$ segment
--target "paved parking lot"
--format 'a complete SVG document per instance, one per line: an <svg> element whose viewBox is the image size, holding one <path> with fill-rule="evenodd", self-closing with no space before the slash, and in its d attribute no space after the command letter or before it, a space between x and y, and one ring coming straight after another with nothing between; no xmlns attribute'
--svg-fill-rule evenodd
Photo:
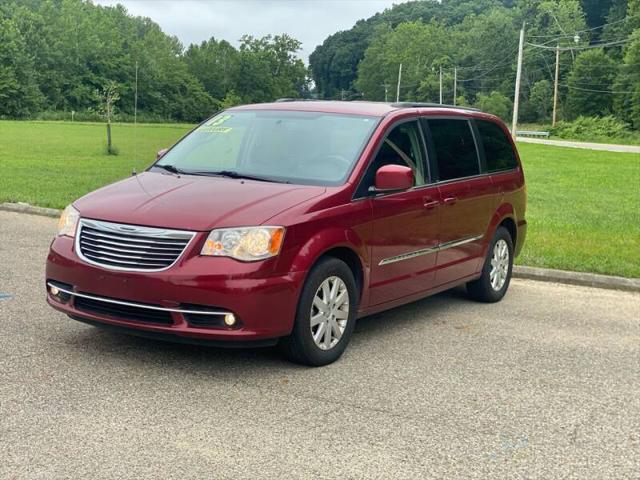
<svg viewBox="0 0 640 480"><path fill-rule="evenodd" d="M52 219L0 211L0 479L111 478L577 478L640 478L640 295L636 294L516 280L504 301L493 306L469 302L461 291L449 292L360 321L350 347L341 362L315 370L288 364L273 350L221 350L157 342L105 332L71 320L47 307L44 301L44 258L56 224Z"/></svg>

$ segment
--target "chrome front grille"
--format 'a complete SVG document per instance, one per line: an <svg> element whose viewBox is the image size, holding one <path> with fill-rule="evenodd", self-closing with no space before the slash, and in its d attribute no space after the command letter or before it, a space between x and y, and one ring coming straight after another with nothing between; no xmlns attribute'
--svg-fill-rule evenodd
<svg viewBox="0 0 640 480"><path fill-rule="evenodd" d="M76 241L76 251L80 257L89 263L115 270L144 271L158 271L166 269L173 265L180 257L195 234L193 232L146 227L129 225L85 219L81 219Z"/></svg>

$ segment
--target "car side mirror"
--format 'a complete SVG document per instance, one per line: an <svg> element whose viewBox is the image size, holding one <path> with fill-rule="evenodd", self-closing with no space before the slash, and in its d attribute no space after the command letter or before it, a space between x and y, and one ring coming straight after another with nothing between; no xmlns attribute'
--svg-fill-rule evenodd
<svg viewBox="0 0 640 480"><path fill-rule="evenodd" d="M410 189L414 186L415 182L414 174L412 169L408 167L399 165L386 165L379 168L376 173L375 180L375 186L370 188L370 191L380 193L399 191Z"/></svg>
<svg viewBox="0 0 640 480"><path fill-rule="evenodd" d="M162 158L168 151L169 149L167 148L166 148L159 150L157 153L156 160L158 160Z"/></svg>

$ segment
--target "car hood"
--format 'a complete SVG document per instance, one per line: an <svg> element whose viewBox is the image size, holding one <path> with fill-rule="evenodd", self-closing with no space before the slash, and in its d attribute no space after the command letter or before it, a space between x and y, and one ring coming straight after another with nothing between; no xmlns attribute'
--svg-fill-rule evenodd
<svg viewBox="0 0 640 480"><path fill-rule="evenodd" d="M216 227L260 225L276 215L305 201L323 194L326 187L294 185L219 177L193 176L181 176L152 172L146 172L122 181L106 186L83 197L74 203L82 217L128 224L190 230L206 231Z"/></svg>

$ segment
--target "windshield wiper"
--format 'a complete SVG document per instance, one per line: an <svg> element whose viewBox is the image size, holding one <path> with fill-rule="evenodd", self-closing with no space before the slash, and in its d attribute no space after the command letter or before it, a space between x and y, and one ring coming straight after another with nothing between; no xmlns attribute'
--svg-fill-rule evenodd
<svg viewBox="0 0 640 480"><path fill-rule="evenodd" d="M228 170L221 170L223 171L201 172L196 172L199 174L207 174L215 176L222 176L237 179L243 179L270 182L287 183L273 179L265 177L251 175L240 173L236 171Z"/></svg>
<svg viewBox="0 0 640 480"><path fill-rule="evenodd" d="M236 171L229 170L215 171L193 171L189 170L187 171L180 169L173 165L169 164L157 164L153 167L161 168L169 172L176 174L203 176L220 176L237 179L243 179L267 182L285 183L289 183L291 182L277 180L265 177L243 174Z"/></svg>
<svg viewBox="0 0 640 480"><path fill-rule="evenodd" d="M172 173L177 174L183 174L187 173L171 164L156 164L152 167L160 168Z"/></svg>

